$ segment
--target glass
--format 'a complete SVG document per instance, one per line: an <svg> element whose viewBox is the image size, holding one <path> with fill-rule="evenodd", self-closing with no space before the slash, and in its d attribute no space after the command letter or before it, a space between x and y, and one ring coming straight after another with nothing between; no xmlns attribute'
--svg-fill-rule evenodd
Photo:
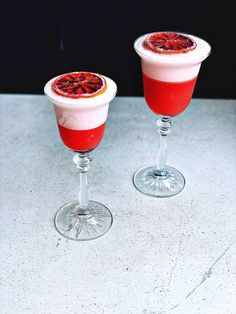
<svg viewBox="0 0 236 314"><path fill-rule="evenodd" d="M176 169L166 165L167 153L167 136L170 132L173 123L172 118L185 110L190 103L202 61L206 59L209 54L211 49L209 44L205 41L195 36L190 35L186 35L194 40L197 44L195 49L186 53L169 54L157 53L145 48L144 41L149 34L145 34L137 39L134 44L134 49L141 58L144 94L146 102L150 109L156 114L160 116L156 123L158 130L160 142L157 164L144 167L136 171L133 178L134 185L143 194L155 197L167 197L175 195L182 191L185 185L185 177Z"/></svg>
<svg viewBox="0 0 236 314"><path fill-rule="evenodd" d="M70 239L77 240L89 240L97 238L106 233L111 227L113 220L112 215L108 208L102 204L94 201L89 200L88 191L88 185L87 172L89 171L92 159L91 151L97 147L103 138L110 101L115 97L117 91L117 87L114 81L107 77L103 76L106 82L106 90L102 94L92 97L75 99L59 95L52 90L52 84L57 77L54 78L47 82L44 88L45 93L49 99L54 105L54 109L58 126L59 133L62 141L66 147L76 153L73 160L79 173L80 184L79 187L78 200L66 204L60 208L55 217L55 225L58 231L64 236Z"/></svg>

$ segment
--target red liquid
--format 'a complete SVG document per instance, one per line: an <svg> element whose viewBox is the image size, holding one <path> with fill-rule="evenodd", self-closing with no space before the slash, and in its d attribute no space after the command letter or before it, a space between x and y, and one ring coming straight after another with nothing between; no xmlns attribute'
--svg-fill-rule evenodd
<svg viewBox="0 0 236 314"><path fill-rule="evenodd" d="M94 149L101 141L102 140L105 128L105 123L99 126L99 127L87 130L74 130L67 128L64 127L59 124L58 125L59 132L62 140L65 146L66 146L70 149L76 151L88 151Z"/></svg>
<svg viewBox="0 0 236 314"><path fill-rule="evenodd" d="M174 116L179 114L186 109L191 100L194 89L197 80L197 76L194 79L182 82L165 82L153 79L147 76L143 72L143 77L144 93L145 99L148 105L153 112L160 115L169 116Z"/></svg>

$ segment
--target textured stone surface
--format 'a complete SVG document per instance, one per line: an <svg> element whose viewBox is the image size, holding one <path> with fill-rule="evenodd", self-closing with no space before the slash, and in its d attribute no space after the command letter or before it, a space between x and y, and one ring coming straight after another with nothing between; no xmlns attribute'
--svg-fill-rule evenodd
<svg viewBox="0 0 236 314"><path fill-rule="evenodd" d="M65 239L54 229L53 218L58 208L63 204L77 198L79 178L72 161L73 153L64 148L59 138L51 104L44 96L24 95L0 95L1 162L0 257L0 312L4 314L45 314L167 314L236 314L236 180L236 100L193 100L187 111L175 119L169 140L169 151L168 164L174 166L184 174L187 182L185 189L177 196L165 199L156 199L145 196L137 191L132 184L132 175L137 168L155 162L158 143L155 116L146 106L143 98L116 98L111 105L104 140L94 153L94 161L89 175L91 199L101 202L110 208L114 217L114 224L106 235L96 240L82 243Z"/></svg>

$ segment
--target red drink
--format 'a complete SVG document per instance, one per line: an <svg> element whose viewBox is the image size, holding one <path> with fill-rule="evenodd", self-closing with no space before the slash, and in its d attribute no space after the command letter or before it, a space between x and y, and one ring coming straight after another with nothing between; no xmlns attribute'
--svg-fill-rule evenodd
<svg viewBox="0 0 236 314"><path fill-rule="evenodd" d="M143 79L144 93L145 99L148 105L153 112L160 115L167 116L174 116L179 114L186 109L191 100L194 89L197 79L196 77L190 80L178 82L167 82L158 80L151 78L143 73Z"/></svg>
<svg viewBox="0 0 236 314"><path fill-rule="evenodd" d="M58 123L58 127L61 138L65 146L66 146L70 149L76 151L89 151L97 147L98 145L101 141L103 137L104 132L106 123L104 123L98 127L92 129L84 130L75 130L67 128L66 128Z"/></svg>

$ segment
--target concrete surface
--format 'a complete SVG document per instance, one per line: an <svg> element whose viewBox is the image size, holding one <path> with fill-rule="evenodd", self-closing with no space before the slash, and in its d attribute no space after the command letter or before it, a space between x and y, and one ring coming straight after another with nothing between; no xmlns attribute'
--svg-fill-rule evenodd
<svg viewBox="0 0 236 314"><path fill-rule="evenodd" d="M53 222L55 213L61 205L77 198L79 178L72 161L73 154L64 147L59 139L52 106L44 96L26 95L0 95L1 167L0 254L0 314L7 314L101 314L186 314L236 314L236 183L236 100L193 100L186 112L176 118L169 139L169 153L168 164L174 166L184 174L187 182L184 190L177 196L165 199L156 199L145 196L137 191L132 184L132 175L137 168L155 162L158 142L155 124L156 117L147 107L143 98L116 98L111 104L105 137L99 148L94 153L94 161L89 175L91 199L101 202L111 209L115 221L110 231L104 237L88 242L79 242L68 240L56 232Z"/></svg>

